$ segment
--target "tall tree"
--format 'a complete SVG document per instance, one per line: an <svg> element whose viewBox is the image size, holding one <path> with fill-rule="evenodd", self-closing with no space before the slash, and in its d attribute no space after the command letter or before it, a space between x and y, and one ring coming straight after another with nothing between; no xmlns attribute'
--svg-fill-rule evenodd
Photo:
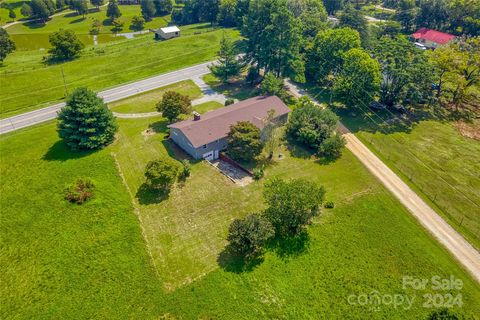
<svg viewBox="0 0 480 320"><path fill-rule="evenodd" d="M392 38L388 37L382 37L376 43L373 49L374 56L379 61L382 72L382 77L380 91L380 99L382 103L390 107L394 106L397 102L404 102L407 100L414 103L420 102L429 99L431 92L431 88L433 71L425 53L412 46L411 42L403 37Z"/></svg>
<svg viewBox="0 0 480 320"><path fill-rule="evenodd" d="M66 30L60 29L59 31L52 33L49 37L49 41L52 47L49 51L53 59L62 60L67 60L72 59L78 56L83 48L84 48L84 44L79 40L75 33L71 30Z"/></svg>
<svg viewBox="0 0 480 320"><path fill-rule="evenodd" d="M246 121L241 121L232 126L231 127L227 137L228 142L227 147L227 152L233 159L247 162L252 160L257 157L261 153L263 146L261 139L261 134L259 129L254 125L250 122Z"/></svg>
<svg viewBox="0 0 480 320"><path fill-rule="evenodd" d="M143 17L146 21L151 21L154 16L156 11L155 6L153 2L153 0L141 0L140 4L141 8L141 12Z"/></svg>
<svg viewBox="0 0 480 320"><path fill-rule="evenodd" d="M222 80L224 83L228 83L231 78L239 75L243 67L242 63L236 58L238 53L235 46L235 43L230 39L224 35L220 43L220 49L217 53L218 59L218 63L209 66L210 71L218 78Z"/></svg>
<svg viewBox="0 0 480 320"><path fill-rule="evenodd" d="M374 96L377 94L380 87L381 76L379 63L374 59L370 57L368 53L361 49L354 48L345 53L343 66L335 81L333 89L337 99L350 107L356 106L359 103L361 108L373 100Z"/></svg>
<svg viewBox="0 0 480 320"><path fill-rule="evenodd" d="M25 17L31 17L33 15L33 11L31 7L26 3L24 3L21 8L20 11L21 15Z"/></svg>
<svg viewBox="0 0 480 320"><path fill-rule="evenodd" d="M9 35L5 29L1 28L0 29L0 64L3 63L3 62L7 55L13 52L16 48L16 46L14 42L10 39Z"/></svg>
<svg viewBox="0 0 480 320"><path fill-rule="evenodd" d="M313 217L318 216L325 194L325 189L317 184L313 182L303 179L296 179L288 181L277 179L273 179L265 184L264 195L265 200L269 207L265 210L264 215L274 227L276 235L280 237L288 237L295 236L302 232L307 225L311 224Z"/></svg>
<svg viewBox="0 0 480 320"><path fill-rule="evenodd" d="M342 0L323 0L324 5L328 14L332 16L336 14L337 11L342 9L344 5L344 1Z"/></svg>
<svg viewBox="0 0 480 320"><path fill-rule="evenodd" d="M359 10L355 9L352 5L348 5L341 14L339 18L340 22L340 26L349 27L359 32L362 44L364 47L368 44L369 36L369 27L368 22L363 13Z"/></svg>
<svg viewBox="0 0 480 320"><path fill-rule="evenodd" d="M191 111L191 102L188 96L183 95L177 92L171 91L167 91L163 96L161 101L156 106L158 111L161 112L164 117L168 119L170 123L174 122L182 114L186 114Z"/></svg>
<svg viewBox="0 0 480 320"><path fill-rule="evenodd" d="M400 0L398 5L398 9L396 14L396 18L400 23L402 27L405 32L411 32L415 26L415 22L417 14L417 9L415 5L415 0Z"/></svg>
<svg viewBox="0 0 480 320"><path fill-rule="evenodd" d="M201 2L200 0L199 17L200 21L206 22L210 22L212 24L217 21L217 17L219 13L219 8L220 0L202 0Z"/></svg>
<svg viewBox="0 0 480 320"><path fill-rule="evenodd" d="M299 20L294 17L292 13L288 10L287 2L282 0L253 0L250 4L249 11L243 29L243 33L246 37L246 60L267 72L272 72L278 76L289 77L296 81L304 82L304 66L300 51L302 44L302 38Z"/></svg>
<svg viewBox="0 0 480 320"><path fill-rule="evenodd" d="M67 97L66 106L62 108L58 115L57 131L59 135L72 150L82 150L97 149L113 142L117 128L115 120L112 113L102 99L97 97L96 93L86 88L79 88Z"/></svg>
<svg viewBox="0 0 480 320"><path fill-rule="evenodd" d="M116 19L117 19L122 15L116 0L110 0L108 4L107 9L106 16L109 17L112 22Z"/></svg>
<svg viewBox="0 0 480 320"><path fill-rule="evenodd" d="M250 214L242 219L235 219L230 225L227 239L229 242L230 248L235 252L243 256L247 260L259 256L262 252L264 247L268 240L274 236L274 231L270 222L257 214Z"/></svg>
<svg viewBox="0 0 480 320"><path fill-rule="evenodd" d="M173 9L173 5L172 0L153 0L156 11L156 15L161 16L166 15L171 13Z"/></svg>
<svg viewBox="0 0 480 320"><path fill-rule="evenodd" d="M307 51L306 74L309 79L319 83L324 82L329 75L341 67L343 63L343 54L353 48L359 48L361 43L358 32L349 28L338 28L336 29L329 29L319 32L314 41L312 48Z"/></svg>
<svg viewBox="0 0 480 320"><path fill-rule="evenodd" d="M45 1L41 0L33 0L30 2L30 6L32 11L32 16L37 19L41 20L44 24L46 22L51 14L51 13Z"/></svg>
<svg viewBox="0 0 480 320"><path fill-rule="evenodd" d="M221 26L228 27L232 27L237 25L238 23L236 14L237 8L237 0L221 0L219 5L218 22Z"/></svg>
<svg viewBox="0 0 480 320"><path fill-rule="evenodd" d="M326 29L328 25L327 22L327 14L324 6L321 0L288 0L287 4L290 11L294 14L295 18L299 19L302 32L305 37L310 39L315 37L319 31Z"/></svg>
<svg viewBox="0 0 480 320"><path fill-rule="evenodd" d="M77 11L78 14L83 16L84 18L88 11L88 5L87 0L75 0L77 1L73 2L73 9Z"/></svg>
<svg viewBox="0 0 480 320"><path fill-rule="evenodd" d="M98 9L96 10L100 10L100 5L101 7L104 3L104 0L90 0L90 3Z"/></svg>

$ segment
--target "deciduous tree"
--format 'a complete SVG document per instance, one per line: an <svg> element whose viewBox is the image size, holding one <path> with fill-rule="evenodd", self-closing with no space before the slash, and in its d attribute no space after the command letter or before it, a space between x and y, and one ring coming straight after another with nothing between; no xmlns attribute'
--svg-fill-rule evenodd
<svg viewBox="0 0 480 320"><path fill-rule="evenodd" d="M163 96L161 101L157 105L157 110L162 113L164 117L168 119L170 123L176 121L181 114L188 114L191 110L191 103L190 99L186 96L176 92L172 91L167 91Z"/></svg>
<svg viewBox="0 0 480 320"><path fill-rule="evenodd" d="M122 15L117 3L118 2L114 0L110 0L108 4L107 9L106 15L112 22L116 19L117 19Z"/></svg>
<svg viewBox="0 0 480 320"><path fill-rule="evenodd" d="M161 16L166 15L171 13L173 9L173 5L172 0L153 0L156 12L156 15Z"/></svg>
<svg viewBox="0 0 480 320"><path fill-rule="evenodd" d="M0 29L0 64L1 64L8 54L12 53L16 48L16 46L13 40L11 40L9 35L5 29L1 28Z"/></svg>
<svg viewBox="0 0 480 320"><path fill-rule="evenodd" d="M146 184L152 189L161 191L168 192L177 179L179 172L179 165L173 160L169 158L166 157L151 161L146 165L144 176L146 177Z"/></svg>
<svg viewBox="0 0 480 320"><path fill-rule="evenodd" d="M264 247L268 240L274 236L274 229L269 221L257 214L250 214L242 219L235 219L230 225L227 239L232 250L242 255L247 260L256 257L262 253Z"/></svg>
<svg viewBox="0 0 480 320"><path fill-rule="evenodd" d="M142 0L140 3L141 7L141 11L143 18L147 21L151 21L152 19L155 15L155 6L153 2L153 0Z"/></svg>
<svg viewBox="0 0 480 320"><path fill-rule="evenodd" d="M67 60L72 59L78 56L84 47L84 45L78 38L72 30L66 30L60 29L59 31L52 33L49 37L49 41L52 47L49 51L53 59L62 60Z"/></svg>
<svg viewBox="0 0 480 320"><path fill-rule="evenodd" d="M369 36L369 27L368 22L363 13L359 10L355 9L352 5L348 5L339 17L340 22L340 26L345 27L349 27L359 32L361 41L364 48L368 44Z"/></svg>
<svg viewBox="0 0 480 320"><path fill-rule="evenodd" d="M356 106L356 104L361 104L360 108L364 108L373 98L378 92L380 87L381 76L379 63L363 50L355 48L346 52L344 56L344 62L341 70L335 80L333 90L337 99L350 107Z"/></svg>
<svg viewBox="0 0 480 320"><path fill-rule="evenodd" d="M264 198L269 207L265 210L264 215L274 227L276 236L281 237L288 237L295 236L302 232L306 226L310 224L313 218L319 214L322 203L324 199L325 189L317 184L313 182L303 179L297 179L286 181L277 179L265 183Z"/></svg>
<svg viewBox="0 0 480 320"><path fill-rule="evenodd" d="M145 24L145 20L143 17L135 16L131 18L133 19L132 20L131 23L132 29L138 31L143 29Z"/></svg>

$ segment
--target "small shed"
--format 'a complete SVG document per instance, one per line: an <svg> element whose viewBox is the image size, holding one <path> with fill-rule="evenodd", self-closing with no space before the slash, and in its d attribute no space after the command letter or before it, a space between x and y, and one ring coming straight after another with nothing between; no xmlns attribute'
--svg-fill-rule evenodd
<svg viewBox="0 0 480 320"><path fill-rule="evenodd" d="M177 37L181 36L180 35L180 29L176 26L171 26L167 27L159 28L155 33L155 39L163 39L165 40Z"/></svg>

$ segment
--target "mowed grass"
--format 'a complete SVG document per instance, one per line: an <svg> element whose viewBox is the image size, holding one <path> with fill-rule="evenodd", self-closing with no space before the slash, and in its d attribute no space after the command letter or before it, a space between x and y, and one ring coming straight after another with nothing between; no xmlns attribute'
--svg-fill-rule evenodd
<svg viewBox="0 0 480 320"><path fill-rule="evenodd" d="M439 244L427 234L411 216L348 151L335 163L321 163L296 149L296 157L283 150L285 158L267 168L266 179L302 177L317 181L327 188L327 199L335 202L337 208L324 211L309 228L309 240L304 250L291 253L269 249L263 262L248 272L234 273L218 267L217 258L223 247L231 219L263 208L261 193L265 179L243 188L236 186L203 162L194 163L191 176L185 184L176 186L168 198L160 202L147 194L137 193L144 180L144 164L152 159L173 154L175 150L164 139L165 122L161 117L152 119L120 120L119 140L105 150L81 155L69 152L58 140L52 122L0 137L1 202L2 206L0 260L2 268L0 293L2 318L101 318L258 319L273 318L296 319L320 318L423 319L433 310L422 306L424 292L435 292L431 289L417 291L402 288L402 276L423 278L456 276L464 282L463 290L436 291L436 293L461 293L464 305L459 312L472 316L480 310L480 288ZM71 205L63 200L62 188L77 177L91 177L97 184L97 197L81 206ZM411 310L390 305L350 305L347 298L352 294L369 294L377 291L381 294L404 294L415 297ZM127 192L116 170L113 151L135 200L159 276L156 276ZM156 129L157 135L144 135L147 128Z"/></svg>
<svg viewBox="0 0 480 320"><path fill-rule="evenodd" d="M11 26L7 30L17 44L17 50L33 50L43 48L48 49L50 46L48 39L50 34L60 29L73 30L85 45L93 45L93 37L88 34L94 21L97 20L101 22L100 35L97 39L98 43L124 39L123 37L116 37L111 30L113 27L106 15L106 6L100 8L100 11L93 7L89 9L89 13L85 17L69 10L59 15L52 17L45 25L37 22L25 22ZM120 18L124 23L124 28L118 33L134 32L131 27L131 21L134 16L141 16L140 5L120 5L119 7L122 14ZM155 29L167 25L170 20L170 15L160 17L155 17L150 21L145 24L144 30Z"/></svg>
<svg viewBox="0 0 480 320"><path fill-rule="evenodd" d="M109 107L112 111L122 113L143 113L156 111L156 104L160 102L166 91L174 91L187 96L192 100L201 97L202 93L199 87L191 80L186 80L153 90L148 92L115 102L109 103Z"/></svg>
<svg viewBox="0 0 480 320"><path fill-rule="evenodd" d="M85 86L98 91L106 88L174 70L214 59L219 47L219 42L224 34L236 39L238 38L238 31L224 29L196 35L185 36L167 41L155 41L152 36L145 36L106 45L101 45L97 48L87 48L82 56L74 61L53 65L46 65L42 63L43 52L15 52L4 61L4 66L0 68L0 80L2 88L0 95L0 117L6 117L35 109L63 99L65 95L64 79L69 92L78 87Z"/></svg>
<svg viewBox="0 0 480 320"><path fill-rule="evenodd" d="M4 0L1 2L0 9L0 26L4 25L10 22L13 22L11 18L9 16L9 9L11 9L15 12L16 16L15 20L18 20L24 18L20 11L21 11L21 8L24 3L28 3L30 1L22 0Z"/></svg>
<svg viewBox="0 0 480 320"><path fill-rule="evenodd" d="M344 123L350 128L354 130L356 135L376 153L409 184L414 187L415 191L433 205L436 211L440 214L469 241L480 249L480 145L479 141L462 136L452 123L435 121L422 121L414 125L411 130L393 130L388 134L369 124L368 120L359 116L353 117L346 112L342 114Z"/></svg>
<svg viewBox="0 0 480 320"><path fill-rule="evenodd" d="M197 112L201 114L223 107L224 107L224 105L216 101L209 101L207 102L193 106L192 109Z"/></svg>
<svg viewBox="0 0 480 320"><path fill-rule="evenodd" d="M0 227L1 240L0 263L2 271L0 276L1 318L99 318L146 317L153 305L143 299L155 289L155 274L143 241L137 219L133 212L130 199L116 169L114 161L108 150L86 154L75 154L68 151L63 143L59 142L53 124L49 123L7 136L0 136L0 172L1 204ZM82 177L90 177L94 182L97 190L94 198L83 205L70 204L63 199L65 186Z"/></svg>

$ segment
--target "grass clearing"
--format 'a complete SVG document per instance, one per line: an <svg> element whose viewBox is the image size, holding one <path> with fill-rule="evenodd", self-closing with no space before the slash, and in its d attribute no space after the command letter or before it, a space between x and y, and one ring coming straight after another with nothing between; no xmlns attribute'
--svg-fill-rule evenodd
<svg viewBox="0 0 480 320"><path fill-rule="evenodd" d="M220 108L225 106L224 105L216 101L210 101L192 107L193 110L196 111L201 114Z"/></svg>
<svg viewBox="0 0 480 320"><path fill-rule="evenodd" d="M201 97L202 93L199 87L191 80L186 80L163 87L157 89L115 102L109 104L110 109L115 112L124 113L143 113L156 111L156 105L167 91L174 91L186 95L192 100Z"/></svg>
<svg viewBox="0 0 480 320"><path fill-rule="evenodd" d="M240 80L238 79L229 84L225 84L217 78L212 74L206 74L202 79L211 87L216 91L221 93L231 98L241 100L260 95L260 89L253 87L243 79Z"/></svg>
<svg viewBox="0 0 480 320"><path fill-rule="evenodd" d="M53 65L46 65L42 63L42 56L46 53L38 52L16 52L8 56L0 70L0 80L2 88L0 95L0 117L6 117L33 110L48 102L61 101L65 96L64 78L69 91L79 87L86 86L94 90L100 90L207 61L213 60L219 48L219 42L224 33L233 38L237 39L239 35L238 31L227 29L223 29L198 35L185 36L167 41L155 41L153 37L147 36L87 48L82 56L74 61ZM62 77L62 70L65 77Z"/></svg>
<svg viewBox="0 0 480 320"><path fill-rule="evenodd" d="M110 152L115 153L129 187L135 195L143 182L144 163L152 159L173 154L174 150L164 140L165 121L161 117L152 119L119 120L120 130L117 142L104 150L82 155L72 154L59 142L52 122L0 137L1 204L2 202L0 261L2 268L0 293L2 318L176 318L187 319L212 318L233 319L296 318L360 318L385 319L425 318L433 310L422 306L424 293L435 292L430 288L418 291L402 288L402 276L423 278L456 276L464 282L462 291L447 290L439 293L463 294L461 313L472 316L480 310L480 288L439 244L427 234L411 216L348 151L335 163L322 163L309 158L297 148L294 157L284 150L285 158L266 169L267 179L277 176L285 178L302 177L320 182L327 187L327 199L336 202L335 210L325 210L309 229L309 241L303 251L294 253L268 251L264 261L250 272L234 273L218 267L216 259L225 242L226 231L231 219L262 208L261 193L264 180L239 188L201 161L193 165L191 178L182 186L176 186L169 198L161 202L144 193L136 200L161 279L156 278L128 195L117 173ZM80 176L90 176L97 184L96 198L82 206L72 205L61 198L64 185ZM382 294L404 294L416 297L410 310L390 305L350 305L347 297L352 294L369 294L375 290ZM151 127L158 133L147 137L141 133Z"/></svg>
<svg viewBox="0 0 480 320"><path fill-rule="evenodd" d="M478 158L480 151L480 143L476 140L464 137L458 131L453 123L429 120L416 123L412 128L392 130L387 133L383 130L358 114L353 117L351 112L340 112L343 122L387 164L402 177L404 181L414 188L416 192L434 206L435 210L440 214L457 230L476 247L480 249L480 165Z"/></svg>

